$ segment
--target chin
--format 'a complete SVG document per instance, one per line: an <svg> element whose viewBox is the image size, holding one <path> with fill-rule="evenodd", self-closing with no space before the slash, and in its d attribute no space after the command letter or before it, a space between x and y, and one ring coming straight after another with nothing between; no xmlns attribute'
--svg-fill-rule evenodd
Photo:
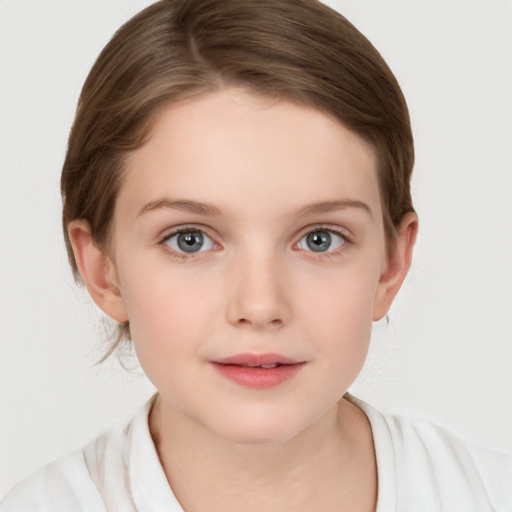
<svg viewBox="0 0 512 512"><path fill-rule="evenodd" d="M226 422L222 425L215 425L214 429L218 436L229 442L244 445L254 445L269 446L283 444L295 437L306 427L289 415L282 414L269 417L263 413L259 415L248 415Z"/></svg>

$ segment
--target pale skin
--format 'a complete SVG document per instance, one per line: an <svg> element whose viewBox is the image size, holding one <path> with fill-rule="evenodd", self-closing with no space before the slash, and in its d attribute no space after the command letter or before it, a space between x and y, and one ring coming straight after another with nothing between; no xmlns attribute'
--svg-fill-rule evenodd
<svg viewBox="0 0 512 512"><path fill-rule="evenodd" d="M119 322L129 320L133 342L142 367L160 392L150 415L150 428L164 471L185 511L374 511L377 497L377 470L370 423L362 411L343 396L358 374L367 354L372 322L385 316L409 269L417 228L416 214L406 214L391 250L387 252L374 153L371 147L342 125L318 111L288 102L257 98L239 89L224 89L174 104L161 112L148 142L130 156L116 205L110 246L102 249L95 244L87 222L78 219L69 223L69 234L81 274L93 299L106 313ZM271 389L253 389L227 379L213 368L211 361L241 353L261 354L271 352L304 362L296 376ZM183 251L177 232L201 233L202 241L192 253ZM328 240L316 250L308 235L316 232Z"/></svg>

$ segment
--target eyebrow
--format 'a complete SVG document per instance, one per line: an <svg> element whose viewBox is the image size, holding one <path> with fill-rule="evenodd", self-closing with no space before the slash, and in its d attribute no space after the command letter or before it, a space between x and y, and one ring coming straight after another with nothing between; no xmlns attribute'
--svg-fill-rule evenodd
<svg viewBox="0 0 512 512"><path fill-rule="evenodd" d="M174 200L167 198L162 198L164 199L153 200L143 206L139 212L138 217L146 213L154 210L163 208L181 210L202 215L219 216L222 212L215 206L210 204L197 202L188 200Z"/></svg>
<svg viewBox="0 0 512 512"><path fill-rule="evenodd" d="M148 202L140 209L138 217L148 212L163 208L180 210L207 216L221 216L221 210L217 207L213 205L189 200L174 200L167 198L163 198ZM301 208L292 213L293 216L302 216L323 213L328 213L349 208L355 208L363 210L373 217L370 207L365 203L359 200L343 199L337 200L325 201L311 204Z"/></svg>
<svg viewBox="0 0 512 512"><path fill-rule="evenodd" d="M359 200L345 199L341 199L339 200L333 200L310 204L302 208L295 212L296 215L307 215L323 213L328 213L349 208L354 208L361 209L366 212L372 217L373 217L370 207L365 203Z"/></svg>

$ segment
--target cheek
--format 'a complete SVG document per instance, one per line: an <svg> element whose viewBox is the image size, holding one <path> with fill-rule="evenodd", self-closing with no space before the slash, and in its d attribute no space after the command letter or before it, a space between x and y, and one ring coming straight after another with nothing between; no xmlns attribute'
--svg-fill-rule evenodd
<svg viewBox="0 0 512 512"><path fill-rule="evenodd" d="M201 349L202 343L213 329L210 320L215 302L208 299L203 288L199 290L193 279L171 278L164 273L154 280L131 282L125 297L134 348L141 366L147 376L155 386L176 408L180 408L180 397L187 396L192 404L195 399L193 395L197 386L194 376L202 370Z"/></svg>
<svg viewBox="0 0 512 512"><path fill-rule="evenodd" d="M153 365L165 360L177 360L182 356L195 350L209 324L209 320L217 313L215 307L218 302L208 296L208 291L215 287L204 287L204 279L178 273L170 273L168 269L161 271L154 265L151 270L145 272L139 271L136 278L127 279L122 284L123 296L130 324L130 329L135 349L143 367L146 364Z"/></svg>
<svg viewBox="0 0 512 512"><path fill-rule="evenodd" d="M307 328L309 338L315 340L318 344L317 350L334 355L329 361L334 365L344 361L358 361L362 363L366 355L371 335L373 302L378 279L377 272L367 269L340 273L323 283L322 287L310 287L307 302L303 303L301 317L309 319Z"/></svg>

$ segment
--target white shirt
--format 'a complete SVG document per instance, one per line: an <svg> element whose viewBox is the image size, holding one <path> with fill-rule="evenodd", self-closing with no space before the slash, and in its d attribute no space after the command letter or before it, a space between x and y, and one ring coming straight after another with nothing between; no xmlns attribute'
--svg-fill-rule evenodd
<svg viewBox="0 0 512 512"><path fill-rule="evenodd" d="M512 512L512 456L501 454L466 443L450 432L424 421L382 414L367 404L351 397L352 401L364 411L370 420L374 439L378 472L378 512ZM42 468L25 480L15 486L0 505L0 512L102 512L106 511L133 512L183 512L167 481L149 431L148 416L154 398L148 402L129 424L116 428L92 441L84 449L75 451L63 458Z"/></svg>

